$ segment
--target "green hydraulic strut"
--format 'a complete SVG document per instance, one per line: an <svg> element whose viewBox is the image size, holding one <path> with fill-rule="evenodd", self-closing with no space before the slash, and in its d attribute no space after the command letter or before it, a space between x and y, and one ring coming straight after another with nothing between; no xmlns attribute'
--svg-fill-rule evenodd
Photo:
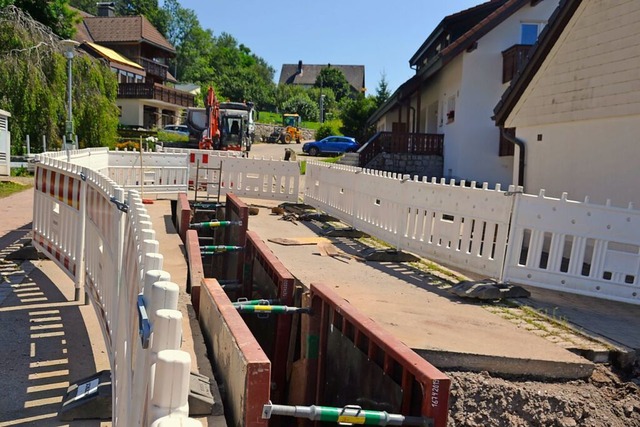
<svg viewBox="0 0 640 427"><path fill-rule="evenodd" d="M310 308L293 307L281 305L260 305L238 304L234 304L234 307L241 313L247 313L270 314L268 313L277 314L286 314L301 313L310 314L311 310Z"/></svg>
<svg viewBox="0 0 640 427"><path fill-rule="evenodd" d="M280 303L280 299L265 299L249 300L245 298L241 298L237 300L239 301L233 302L233 306L240 305L269 305L276 304L276 305Z"/></svg>
<svg viewBox="0 0 640 427"><path fill-rule="evenodd" d="M190 224L189 228L194 229L206 229L223 227L236 226L241 226L243 221L210 221L208 222L196 223Z"/></svg>
<svg viewBox="0 0 640 427"><path fill-rule="evenodd" d="M235 252L242 251L244 247L240 246L218 245L209 245L200 247L201 255L214 255L226 253L231 252Z"/></svg>
<svg viewBox="0 0 640 427"><path fill-rule="evenodd" d="M204 209L215 209L226 206L224 205L226 204L220 203L194 202L190 204L192 207Z"/></svg>
<svg viewBox="0 0 640 427"><path fill-rule="evenodd" d="M305 418L313 421L336 422L342 425L351 425L355 424L384 426L389 425L403 425L433 427L433 419L411 416L406 416L399 414L390 414L384 411L363 410L360 406L350 405L340 408L321 406L300 406L274 405L270 402L263 406L262 419L270 419L272 415L293 416L291 417Z"/></svg>

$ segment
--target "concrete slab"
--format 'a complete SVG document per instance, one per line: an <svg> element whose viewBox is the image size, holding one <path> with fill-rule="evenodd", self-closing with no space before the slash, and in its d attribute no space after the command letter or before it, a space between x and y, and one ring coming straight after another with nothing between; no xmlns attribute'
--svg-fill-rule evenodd
<svg viewBox="0 0 640 427"><path fill-rule="evenodd" d="M525 374L542 378L578 378L590 376L593 368L592 363L484 309L482 305L468 302L441 289L436 278L422 273L404 264L392 263L364 263L354 260L345 263L329 257L320 257L318 248L311 246L283 246L268 242L268 246L298 280L307 286L314 282L333 284L334 290L414 350L438 367L444 369L462 368L488 371L506 375ZM248 199L243 199L247 204L266 205L259 214L250 218L249 229L255 231L265 240L292 235L303 237L312 237L321 231L311 223L295 223L280 220L281 215L273 215L267 202ZM346 252L356 254L345 239L334 239L334 244Z"/></svg>

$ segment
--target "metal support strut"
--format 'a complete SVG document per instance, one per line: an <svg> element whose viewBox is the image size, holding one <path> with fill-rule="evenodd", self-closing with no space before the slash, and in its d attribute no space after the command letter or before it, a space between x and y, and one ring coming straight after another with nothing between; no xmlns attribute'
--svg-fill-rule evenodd
<svg viewBox="0 0 640 427"><path fill-rule="evenodd" d="M211 222L206 222L190 224L189 228L194 229L206 229L222 227L237 226L241 226L243 222L239 221L209 221Z"/></svg>
<svg viewBox="0 0 640 427"><path fill-rule="evenodd" d="M263 305L241 304L233 304L239 313L255 313L264 314L268 313L279 314L291 314L296 313L309 314L311 313L311 309L307 307L306 308L285 306L286 305Z"/></svg>
<svg viewBox="0 0 640 427"><path fill-rule="evenodd" d="M349 405L342 408L338 408L322 406L300 406L274 405L270 402L263 407L262 416L263 419L270 419L272 415L290 416L300 418L305 418L314 421L336 422L342 425L351 425L355 424L384 426L389 425L405 425L429 427L433 425L433 420L424 417L406 416L398 414L390 414L384 411L363 410L360 406Z"/></svg>
<svg viewBox="0 0 640 427"><path fill-rule="evenodd" d="M215 255L222 254L230 252L235 252L242 251L244 248L241 246L217 245L209 245L200 247L201 255Z"/></svg>

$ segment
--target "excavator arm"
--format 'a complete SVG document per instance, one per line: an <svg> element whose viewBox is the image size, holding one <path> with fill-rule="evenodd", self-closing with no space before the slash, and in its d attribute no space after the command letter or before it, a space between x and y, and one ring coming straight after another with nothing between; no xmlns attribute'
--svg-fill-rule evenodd
<svg viewBox="0 0 640 427"><path fill-rule="evenodd" d="M199 145L199 149L214 149L220 139L219 118L220 113L219 110L219 102L218 102L213 88L209 87L206 100L206 105L207 127L203 133Z"/></svg>

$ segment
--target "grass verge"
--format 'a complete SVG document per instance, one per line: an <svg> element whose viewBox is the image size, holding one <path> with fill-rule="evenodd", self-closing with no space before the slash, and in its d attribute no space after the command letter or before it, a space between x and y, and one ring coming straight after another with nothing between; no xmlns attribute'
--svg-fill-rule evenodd
<svg viewBox="0 0 640 427"><path fill-rule="evenodd" d="M7 197L15 193L22 191L31 187L30 185L24 185L17 183L9 181L0 181L0 198Z"/></svg>

